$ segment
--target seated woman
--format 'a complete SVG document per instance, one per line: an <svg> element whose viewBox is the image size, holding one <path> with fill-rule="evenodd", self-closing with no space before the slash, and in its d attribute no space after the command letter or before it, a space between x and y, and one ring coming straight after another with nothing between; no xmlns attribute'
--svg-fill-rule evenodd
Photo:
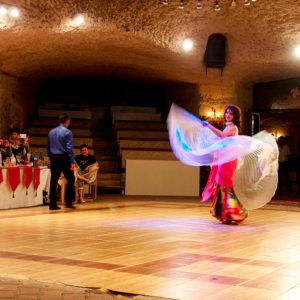
<svg viewBox="0 0 300 300"><path fill-rule="evenodd" d="M27 154L29 150L29 145L28 141L29 141L28 137L22 138L20 136L20 129L15 127L10 129L10 153L11 159L15 159L16 163L17 164L21 163L27 160Z"/></svg>
<svg viewBox="0 0 300 300"><path fill-rule="evenodd" d="M80 146L80 154L75 157L76 164L78 165L77 172L75 172L76 180L77 181L78 193L79 198L78 202L83 203L85 202L83 195L83 187L84 183L88 183L89 184L95 181L97 176L97 172L99 167L97 162L95 156L89 154L88 145L84 144Z"/></svg>
<svg viewBox="0 0 300 300"><path fill-rule="evenodd" d="M10 145L9 141L7 140L0 139L0 147L1 159L2 157L1 162L1 167L6 159L7 158L11 156Z"/></svg>

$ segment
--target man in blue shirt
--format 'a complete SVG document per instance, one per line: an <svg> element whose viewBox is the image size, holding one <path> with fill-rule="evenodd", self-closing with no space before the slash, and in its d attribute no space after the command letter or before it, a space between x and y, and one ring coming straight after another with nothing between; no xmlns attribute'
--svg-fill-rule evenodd
<svg viewBox="0 0 300 300"><path fill-rule="evenodd" d="M50 184L50 210L57 210L61 208L57 204L57 193L56 191L58 182L61 172L63 172L65 179L66 177L67 183L65 200L66 202L66 207L71 208L75 208L73 204L75 192L74 183L74 164L73 141L73 137L72 133L68 128L70 124L71 120L70 116L68 114L64 114L60 116L60 125L52 130L48 133L48 154L50 158L51 179Z"/></svg>

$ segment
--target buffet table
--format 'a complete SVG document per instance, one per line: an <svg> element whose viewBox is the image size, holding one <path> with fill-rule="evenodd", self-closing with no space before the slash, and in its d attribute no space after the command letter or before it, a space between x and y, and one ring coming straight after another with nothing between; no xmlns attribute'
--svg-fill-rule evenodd
<svg viewBox="0 0 300 300"><path fill-rule="evenodd" d="M14 167L0 168L1 175L0 173L0 209L4 209L26 207L34 206L43 204L43 190L49 192L50 180L50 169L44 168L35 168L28 166L12 166Z"/></svg>

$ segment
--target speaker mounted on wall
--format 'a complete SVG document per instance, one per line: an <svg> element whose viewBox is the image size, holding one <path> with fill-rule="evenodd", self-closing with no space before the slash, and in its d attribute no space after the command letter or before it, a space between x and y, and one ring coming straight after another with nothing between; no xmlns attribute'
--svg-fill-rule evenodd
<svg viewBox="0 0 300 300"><path fill-rule="evenodd" d="M204 57L204 61L206 68L206 74L207 72L207 68L219 68L221 71L221 75L223 74L223 70L226 64L226 39L225 35L221 34L211 34L208 39L207 43Z"/></svg>

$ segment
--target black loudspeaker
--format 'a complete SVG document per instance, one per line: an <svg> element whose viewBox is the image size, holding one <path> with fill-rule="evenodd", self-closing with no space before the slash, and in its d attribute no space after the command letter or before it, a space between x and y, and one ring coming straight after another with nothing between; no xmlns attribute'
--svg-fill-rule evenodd
<svg viewBox="0 0 300 300"><path fill-rule="evenodd" d="M207 68L220 68L221 70L221 75L226 64L226 37L222 34L213 34L209 36L207 43L204 57L204 61L206 66L206 70L207 72Z"/></svg>

